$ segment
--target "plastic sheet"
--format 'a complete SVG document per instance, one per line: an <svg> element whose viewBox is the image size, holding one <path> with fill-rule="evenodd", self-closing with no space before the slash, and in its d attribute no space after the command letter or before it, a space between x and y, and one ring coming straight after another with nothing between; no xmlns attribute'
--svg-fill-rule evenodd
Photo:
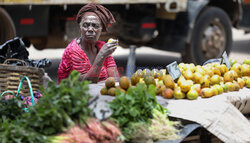
<svg viewBox="0 0 250 143"><path fill-rule="evenodd" d="M26 48L26 46L28 46L31 44L25 40L25 43L21 38L17 37L16 38L6 41L4 44L0 45L0 63L5 63L3 62L7 59L19 59L25 61L26 65L29 66L33 67L42 68L48 67L51 65L51 61L50 60L45 58L40 60L33 60L28 58L29 54L29 53ZM5 64L12 65L24 65L19 61L10 61Z"/></svg>

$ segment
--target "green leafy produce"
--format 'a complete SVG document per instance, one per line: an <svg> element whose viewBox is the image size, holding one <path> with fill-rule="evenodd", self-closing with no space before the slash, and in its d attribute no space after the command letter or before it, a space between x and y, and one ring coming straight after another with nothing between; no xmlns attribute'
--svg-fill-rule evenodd
<svg viewBox="0 0 250 143"><path fill-rule="evenodd" d="M0 120L0 124L5 120L7 119L14 120L17 118L19 118L24 112L24 107L25 107L23 103L23 102L16 98L12 98L12 99L5 100L4 97L0 97L0 113L1 117Z"/></svg>
<svg viewBox="0 0 250 143"><path fill-rule="evenodd" d="M80 124L86 121L86 117L90 115L90 110L87 106L90 96L88 92L88 82L86 81L82 82L78 80L80 75L77 71L73 71L67 79L62 80L59 86L52 82L50 82L47 89L42 89L43 96L36 105L29 108L29 112L21 115L20 119L11 121L7 119L4 123L0 124L0 142L8 141L8 143L15 142L21 142L38 143L46 142L46 136L54 135L58 133L61 133L69 128L75 124Z"/></svg>
<svg viewBox="0 0 250 143"><path fill-rule="evenodd" d="M133 129L134 124L150 124L150 119L154 118L153 117L153 110L157 110L162 113L165 114L167 113L167 109L163 108L157 101L156 97L155 96L155 90L156 90L154 85L151 85L147 88L146 84L138 84L137 87L129 88L125 96L125 94L119 91L117 91L117 95L119 95L113 101L109 103L110 108L113 110L112 118L115 118L123 132L124 136L128 139L132 137L134 132Z"/></svg>
<svg viewBox="0 0 250 143"><path fill-rule="evenodd" d="M83 122L90 113L90 110L87 106L90 96L88 92L88 82L86 81L82 82L78 80L79 78L79 72L73 71L67 79L62 80L58 86L53 82L50 83L47 89L43 89L42 94L43 92L43 97L39 101L34 107L30 109L29 113L25 114L24 117L26 120L26 125L34 129L38 132L45 135L50 135L58 133L65 131L68 126L73 126L75 122Z"/></svg>
<svg viewBox="0 0 250 143"><path fill-rule="evenodd" d="M19 121L21 120L16 120L12 121L8 120L6 120L1 124L0 125L0 142L3 143L40 143L46 142L46 136L40 134L29 128L22 126L22 122Z"/></svg>

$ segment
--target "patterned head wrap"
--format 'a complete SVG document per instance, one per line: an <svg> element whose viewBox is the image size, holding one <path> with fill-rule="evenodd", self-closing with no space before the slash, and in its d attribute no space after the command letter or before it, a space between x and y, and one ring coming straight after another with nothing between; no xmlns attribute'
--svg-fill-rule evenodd
<svg viewBox="0 0 250 143"><path fill-rule="evenodd" d="M115 23L115 20L111 12L106 8L99 4L93 3L89 3L91 4L88 4L82 7L79 11L77 15L76 20L78 24L81 22L82 16L83 18L84 13L88 12L92 12L96 14L100 19L104 27L103 26L103 31L108 31L109 26L113 23Z"/></svg>

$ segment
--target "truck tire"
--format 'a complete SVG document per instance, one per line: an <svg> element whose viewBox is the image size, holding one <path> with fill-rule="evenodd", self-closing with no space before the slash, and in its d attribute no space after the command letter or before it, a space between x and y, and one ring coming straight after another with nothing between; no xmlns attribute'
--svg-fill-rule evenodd
<svg viewBox="0 0 250 143"><path fill-rule="evenodd" d="M0 45L4 43L8 40L13 39L16 35L15 27L13 22L9 15L4 9L0 8L0 22L1 20L0 25Z"/></svg>
<svg viewBox="0 0 250 143"><path fill-rule="evenodd" d="M206 60L214 58L218 58L222 55L225 50L229 56L232 46L232 37L231 22L228 16L222 9L215 7L206 7L198 17L195 24L192 36L191 42L187 47L183 57L184 62L192 62L199 65L203 64Z"/></svg>

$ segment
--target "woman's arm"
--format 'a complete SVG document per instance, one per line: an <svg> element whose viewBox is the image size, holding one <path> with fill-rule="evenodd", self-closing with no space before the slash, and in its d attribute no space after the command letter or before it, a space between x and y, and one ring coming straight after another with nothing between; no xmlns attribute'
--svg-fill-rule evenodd
<svg viewBox="0 0 250 143"><path fill-rule="evenodd" d="M103 45L103 46L97 55L93 64L89 71L85 74L82 74L80 77L80 79L81 81L86 80L92 81L93 83L97 83L99 79L99 77L104 60L104 59L114 52L117 47L116 48L116 43L114 42L110 42L112 43L107 43Z"/></svg>
<svg viewBox="0 0 250 143"><path fill-rule="evenodd" d="M92 81L93 83L97 83L98 81L102 66L103 62L104 62L104 58L100 57L96 57L96 58L92 66L89 71L85 74L81 74L80 79L81 81L86 80Z"/></svg>
<svg viewBox="0 0 250 143"><path fill-rule="evenodd" d="M114 67L109 67L107 68L108 76L111 77L115 77L116 80L118 80L120 76L116 66Z"/></svg>

